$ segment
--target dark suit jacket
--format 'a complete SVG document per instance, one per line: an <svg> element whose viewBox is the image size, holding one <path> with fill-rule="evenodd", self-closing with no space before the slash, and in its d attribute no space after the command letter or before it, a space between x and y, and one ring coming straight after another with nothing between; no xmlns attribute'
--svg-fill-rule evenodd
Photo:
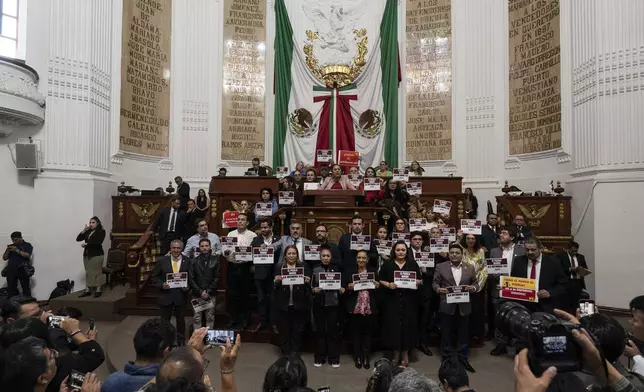
<svg viewBox="0 0 644 392"><path fill-rule="evenodd" d="M332 263L341 268L342 270L342 257L341 255L337 244L326 242L326 246L327 245L330 247L332 256ZM312 262L306 262L309 263L312 269L317 266L321 264L321 262L319 261L316 261ZM317 240L312 242L312 244L318 245L322 245L322 243L319 243Z"/></svg>
<svg viewBox="0 0 644 392"><path fill-rule="evenodd" d="M153 227L155 232L158 233L159 237L163 238L166 236L170 218L171 214L171 207L167 207L162 209L157 218ZM188 218L186 212L182 210L178 210L178 211L175 223L175 233L180 237L182 236L185 229Z"/></svg>
<svg viewBox="0 0 644 392"><path fill-rule="evenodd" d="M568 252L558 253L557 257L561 263L564 273L568 276L570 276L571 260ZM588 269L586 261L585 256L581 254L577 254L576 257L578 265L586 269ZM585 284L585 280L582 276L580 279L582 284L582 288L584 289L586 288Z"/></svg>
<svg viewBox="0 0 644 392"><path fill-rule="evenodd" d="M357 251L350 249L351 243L351 237L352 233L342 235L339 241L338 247L342 260L342 265L343 271L350 271L356 269L356 259ZM371 241L370 249L367 249L369 263L371 263L378 258L377 250L375 246L373 241Z"/></svg>
<svg viewBox="0 0 644 392"><path fill-rule="evenodd" d="M469 285L474 286L478 289L478 282L475 271L473 266L462 261L462 276L459 284L456 283L451 268L451 262L446 262L436 265L434 273L434 277L432 285L433 290L437 293L439 288L445 288L455 286ZM447 302L445 294L440 294L440 303L439 312L447 314L454 315L458 306L460 314L464 316L471 314L471 303L449 304Z"/></svg>
<svg viewBox="0 0 644 392"><path fill-rule="evenodd" d="M190 187L188 183L184 182L182 182L182 183L177 189L177 193L180 198L180 209L185 210L187 209L187 203L190 198Z"/></svg>
<svg viewBox="0 0 644 392"><path fill-rule="evenodd" d="M268 176L268 173L266 168L261 166L256 170L255 168L251 167L246 170L246 172L255 172L259 175L257 176Z"/></svg>
<svg viewBox="0 0 644 392"><path fill-rule="evenodd" d="M567 308L566 301L566 293L568 282L567 276L564 272L560 262L552 256L546 254L542 254L542 258L538 286L538 290L545 290L549 292L551 298L539 298L539 302L535 304L530 304L533 309L551 313L557 307ZM528 260L527 255L515 257L512 264L510 276L528 278Z"/></svg>
<svg viewBox="0 0 644 392"><path fill-rule="evenodd" d="M495 286L499 284L500 278L495 275L489 274L488 276L487 285L492 288L491 293L493 297L498 298L499 296L499 290L497 290ZM519 256L525 255L525 247L515 244L513 259L510 263L511 269L514 264L514 260ZM492 248L489 252L489 258L502 258L503 254L503 250L500 246L495 248Z"/></svg>
<svg viewBox="0 0 644 392"><path fill-rule="evenodd" d="M482 228L482 233L480 239L481 245L487 249L486 253L486 257L491 257L489 255L491 250L499 246L498 241L498 234L500 230L498 226L496 228L496 232L489 228L489 227L486 223Z"/></svg>
<svg viewBox="0 0 644 392"><path fill-rule="evenodd" d="M179 288L171 289L163 289L163 285L166 281L167 273L173 273L171 261L171 255L159 257L150 277L152 283L162 290L158 298L158 304L161 306L167 306L171 305L180 306L185 306L188 296L188 291ZM180 266L179 272L189 273L190 265L190 259L182 255L182 262Z"/></svg>
<svg viewBox="0 0 644 392"><path fill-rule="evenodd" d="M279 253L278 263L284 263L284 256L285 248L290 245L295 245L293 237L289 236L282 236L278 241L274 243L275 248L275 252ZM305 238L301 237L297 239L302 241L302 253L304 253L304 249L303 246L311 244L312 242ZM300 259L303 257L300 255ZM308 269L308 264L307 267Z"/></svg>
<svg viewBox="0 0 644 392"><path fill-rule="evenodd" d="M311 308L312 299L311 284L306 282L303 284L293 286L293 305L295 310L303 310ZM287 311L289 307L288 302L289 304L290 287L287 285L282 285L281 281L274 281L273 298L273 304L274 308L283 311ZM298 263L296 267L304 267L305 276L311 277L311 272L304 264ZM276 267L276 275L281 273L282 263L279 263Z"/></svg>
<svg viewBox="0 0 644 392"><path fill-rule="evenodd" d="M275 249L274 257L274 261L272 265L262 264L254 265L254 279L261 280L270 278L272 279L274 275L274 268L277 263L279 255L278 249ZM259 235L252 239L251 246L254 247L261 247L264 243L264 236ZM275 238L274 236L273 244L275 244Z"/></svg>
<svg viewBox="0 0 644 392"><path fill-rule="evenodd" d="M516 237L517 242L533 237L533 233L531 228L528 226L522 226L520 227L515 224L512 224L517 233L517 239Z"/></svg>
<svg viewBox="0 0 644 392"><path fill-rule="evenodd" d="M344 296L345 300L344 302L347 313L353 314L358 298L358 292L348 289L348 284L353 282L353 274L357 274L357 270L344 272L342 276L343 286L346 290ZM378 314L378 300L377 289L372 290L367 290L369 294L370 308L372 315ZM378 279L378 272L376 268L367 265L367 273L373 273L377 282Z"/></svg>

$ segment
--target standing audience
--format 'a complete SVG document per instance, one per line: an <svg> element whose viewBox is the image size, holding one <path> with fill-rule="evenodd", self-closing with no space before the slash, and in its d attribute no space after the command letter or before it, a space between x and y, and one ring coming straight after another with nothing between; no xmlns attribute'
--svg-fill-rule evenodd
<svg viewBox="0 0 644 392"><path fill-rule="evenodd" d="M89 221L82 232L77 235L76 242L84 242L80 245L84 248L83 253L83 261L85 270L86 282L86 289L80 296L81 298L92 295L92 291L95 298L101 296L101 287L104 283L104 277L102 269L104 260L104 252L102 244L104 243L106 233L99 218L94 215Z"/></svg>
<svg viewBox="0 0 644 392"><path fill-rule="evenodd" d="M8 245L2 257L3 261L7 261L7 265L2 269L2 276L6 277L9 296L11 297L19 294L18 286L19 281L22 289L22 295L31 297L30 278L32 274L31 257L33 250L33 246L28 242L24 241L21 232L15 230L10 236L12 243Z"/></svg>

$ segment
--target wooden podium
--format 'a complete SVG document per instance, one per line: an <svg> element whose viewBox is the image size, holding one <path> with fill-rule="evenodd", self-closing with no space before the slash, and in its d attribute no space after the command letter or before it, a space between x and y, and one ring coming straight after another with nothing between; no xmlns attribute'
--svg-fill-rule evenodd
<svg viewBox="0 0 644 392"><path fill-rule="evenodd" d="M315 200L315 207L343 207L352 208L356 206L356 197L363 196L363 191L357 190L308 190L303 193L304 196L313 196Z"/></svg>
<svg viewBox="0 0 644 392"><path fill-rule="evenodd" d="M531 227L533 234L541 240L548 250L555 251L563 251L567 246L568 242L572 240L571 231L571 212L570 207L571 201L571 197L567 196L513 196L506 195L502 196L497 196L497 212L501 220L501 224L512 224L515 215L522 215L525 219L526 223Z"/></svg>

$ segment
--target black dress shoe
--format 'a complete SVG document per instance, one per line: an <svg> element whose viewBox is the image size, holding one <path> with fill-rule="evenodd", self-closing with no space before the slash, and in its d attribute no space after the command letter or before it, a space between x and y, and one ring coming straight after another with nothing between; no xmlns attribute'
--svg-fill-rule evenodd
<svg viewBox="0 0 644 392"><path fill-rule="evenodd" d="M370 367L370 357L368 356L364 356L363 359L363 365L364 369L369 369Z"/></svg>
<svg viewBox="0 0 644 392"><path fill-rule="evenodd" d="M498 344L492 351L491 349L490 355L495 356L504 355L502 354L507 354L508 352L506 345L502 344Z"/></svg>
<svg viewBox="0 0 644 392"><path fill-rule="evenodd" d="M267 325L265 323L261 322L251 331L254 332L258 332L263 330L266 329Z"/></svg>
<svg viewBox="0 0 644 392"><path fill-rule="evenodd" d="M429 347L425 345L420 345L419 348L420 351L424 354L428 356L433 356L433 353Z"/></svg>
<svg viewBox="0 0 644 392"><path fill-rule="evenodd" d="M102 294L103 293L99 291L99 292L94 293L93 297L96 298L100 297Z"/></svg>
<svg viewBox="0 0 644 392"><path fill-rule="evenodd" d="M355 366L357 369L361 369L363 365L362 363L362 359L358 357L356 358L354 358Z"/></svg>
<svg viewBox="0 0 644 392"><path fill-rule="evenodd" d="M476 372L475 370L470 364L467 360L460 360L461 363L467 371L471 373L475 373Z"/></svg>
<svg viewBox="0 0 644 392"><path fill-rule="evenodd" d="M79 294L79 298L83 298L89 296L93 295L92 294L90 291L87 291L83 292L80 296Z"/></svg>

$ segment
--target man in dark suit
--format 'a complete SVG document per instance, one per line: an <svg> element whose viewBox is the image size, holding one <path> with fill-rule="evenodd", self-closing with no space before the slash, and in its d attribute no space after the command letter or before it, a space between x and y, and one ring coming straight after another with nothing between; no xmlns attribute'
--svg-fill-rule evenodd
<svg viewBox="0 0 644 392"><path fill-rule="evenodd" d="M259 158L254 158L252 161L252 167L248 169L247 169L246 173L248 173L259 176L268 176L268 174L267 170L264 166L260 166L260 162Z"/></svg>
<svg viewBox="0 0 644 392"><path fill-rule="evenodd" d="M178 196L174 196L171 202L171 206L162 209L152 227L153 231L156 232L161 243L161 255L166 255L170 248L170 244L173 240L181 238L187 222L187 216L185 212L179 209L180 205L180 201Z"/></svg>
<svg viewBox="0 0 644 392"><path fill-rule="evenodd" d="M254 280L257 291L257 295L259 319L259 324L252 330L255 332L265 329L274 322L270 316L270 306L274 277L274 268L279 254L275 251L274 256L273 264L256 264L253 266L254 270ZM273 232L273 220L269 217L263 217L260 222L260 227L261 235L254 238L251 244L253 248L257 247L272 246L276 241Z"/></svg>
<svg viewBox="0 0 644 392"><path fill-rule="evenodd" d="M157 301L161 309L161 318L170 322L173 313L176 319L177 329L177 341L180 345L185 343L185 333L186 327L185 323L186 309L189 287L175 288L168 287L167 278L168 274L177 273L184 273L189 274L190 264L190 259L182 255L183 244L181 240L175 238L170 245L170 255L159 257L150 277L152 283L161 290Z"/></svg>
<svg viewBox="0 0 644 392"><path fill-rule="evenodd" d="M578 274L579 268L588 269L584 255L578 253L579 245L577 242L572 241L569 245L569 249L565 252L558 254L557 256L565 273L568 274L569 279L568 292L570 301L568 311L574 315L579 305L579 301L581 297L582 290L586 288L584 277Z"/></svg>
<svg viewBox="0 0 644 392"><path fill-rule="evenodd" d="M341 268L342 257L339 250L338 245L328 242L328 227L324 224L318 224L316 228L316 238L313 242L313 244L320 245L327 245L330 247L332 256L332 263L336 264ZM312 269L321 264L321 260L316 260L312 262L305 260L309 265Z"/></svg>
<svg viewBox="0 0 644 392"><path fill-rule="evenodd" d="M449 248L449 263L436 264L432 286L433 290L440 295L441 331L442 329L441 350L443 360L451 359L454 345L453 337L456 333L456 345L458 352L458 358L466 370L473 373L475 371L468 361L469 319L471 312L471 303L467 302L461 303L447 303L448 287L460 286L471 293L478 291L478 280L473 266L463 261L463 249L458 243L452 243Z"/></svg>
<svg viewBox="0 0 644 392"><path fill-rule="evenodd" d="M499 298L499 287L500 275L493 274L489 274L487 282L488 300L488 337L497 340L497 345L489 354L495 356L507 353L507 347L509 338L501 333L500 331L496 331L495 323L496 319L496 313L499 308L506 300ZM511 271L512 266L517 257L525 255L525 247L515 244L516 232L512 226L500 229L499 238L499 247L494 248L489 251L489 258L505 258L508 263L508 270Z"/></svg>
<svg viewBox="0 0 644 392"><path fill-rule="evenodd" d="M512 226L513 226L517 233L516 240L517 244L522 245L526 239L533 237L533 233L531 228L526 224L525 219L523 215L516 215Z"/></svg>
<svg viewBox="0 0 644 392"><path fill-rule="evenodd" d="M525 240L524 244L526 255L515 257L511 269L511 276L515 277L537 279L537 295L539 299L539 303L531 303L525 302L522 304L532 311L538 311L552 313L555 308L566 308L568 304L566 299L568 279L564 272L560 262L552 256L541 253L543 248L541 242L535 237L531 237Z"/></svg>
<svg viewBox="0 0 644 392"><path fill-rule="evenodd" d="M188 200L190 200L190 187L188 183L184 182L180 176L175 177L175 182L177 185L177 194L180 198L180 209L185 211L187 208Z"/></svg>
<svg viewBox="0 0 644 392"><path fill-rule="evenodd" d="M363 235L363 229L364 227L362 218L359 216L353 216L351 223L351 232L347 234L343 234L340 239L338 246L342 260L342 264L341 269L344 271L352 271L356 270L356 262L357 250L351 250L351 235ZM369 260L377 260L377 251L372 241L370 249L365 249L368 253Z"/></svg>
<svg viewBox="0 0 644 392"><path fill-rule="evenodd" d="M498 227L498 216L493 213L489 213L486 218L487 222L482 228L482 233L480 239L481 246L485 248L486 257L491 257L489 256L491 249L498 247L499 228Z"/></svg>

